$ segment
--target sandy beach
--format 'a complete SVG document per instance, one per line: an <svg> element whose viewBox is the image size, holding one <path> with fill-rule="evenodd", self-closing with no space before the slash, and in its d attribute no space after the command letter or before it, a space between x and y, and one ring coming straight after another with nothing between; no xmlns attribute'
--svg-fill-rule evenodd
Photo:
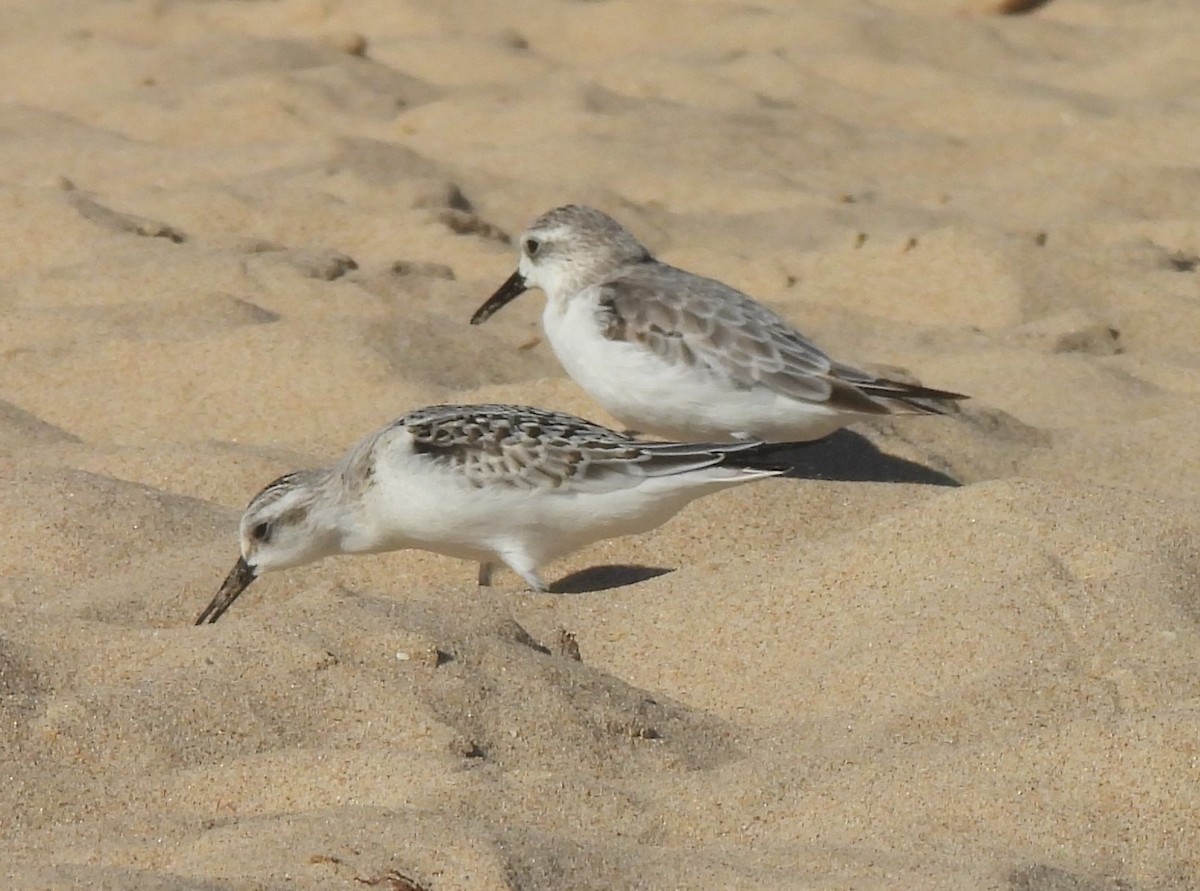
<svg viewBox="0 0 1200 891"><path fill-rule="evenodd" d="M606 0L273 0L3 0L0 4L0 446L8 469L0 486L0 878L13 891L99 887L125 891L731 889L851 891L1186 891L1200 887L1200 25L1193 0L1055 0L1023 15L997 15L998 0ZM857 425L797 454L794 474L704 498L653 534L604 542L546 568L553 593L530 594L509 571L479 590L474 565L419 551L336 559L262 578L216 626L191 625L238 556L237 521L250 496L282 472L329 463L360 437L413 408L441 402L516 401L613 421L565 376L540 332L541 294L530 293L478 328L467 320L515 267L517 234L538 214L564 203L589 203L617 217L662 259L753 293L837 357L971 395L960 413Z"/></svg>

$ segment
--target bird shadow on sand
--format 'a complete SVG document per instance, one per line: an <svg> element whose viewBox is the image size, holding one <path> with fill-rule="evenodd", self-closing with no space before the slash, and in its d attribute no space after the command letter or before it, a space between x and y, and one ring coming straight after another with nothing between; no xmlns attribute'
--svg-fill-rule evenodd
<svg viewBox="0 0 1200 891"><path fill-rule="evenodd" d="M571 573L549 585L550 592L557 594L576 594L593 593L627 586L661 576L674 571L669 568L618 564L620 565L593 566Z"/></svg>
<svg viewBox="0 0 1200 891"><path fill-rule="evenodd" d="M847 430L840 430L825 438L814 442L782 443L776 445L772 460L787 468L785 478L853 482L889 482L951 487L959 487L962 483L947 474L922 464L885 453L863 435Z"/></svg>

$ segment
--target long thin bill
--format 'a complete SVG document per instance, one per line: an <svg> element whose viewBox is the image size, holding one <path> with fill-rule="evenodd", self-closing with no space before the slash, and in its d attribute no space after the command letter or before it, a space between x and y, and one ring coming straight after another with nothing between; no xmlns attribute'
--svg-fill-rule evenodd
<svg viewBox="0 0 1200 891"><path fill-rule="evenodd" d="M527 290L527 284L519 271L513 273L487 301L475 312L470 321L473 326L485 321L495 313Z"/></svg>
<svg viewBox="0 0 1200 891"><path fill-rule="evenodd" d="M244 557L240 557L224 581L216 595L196 620L195 624L215 623L240 595L256 578L256 570L247 563Z"/></svg>

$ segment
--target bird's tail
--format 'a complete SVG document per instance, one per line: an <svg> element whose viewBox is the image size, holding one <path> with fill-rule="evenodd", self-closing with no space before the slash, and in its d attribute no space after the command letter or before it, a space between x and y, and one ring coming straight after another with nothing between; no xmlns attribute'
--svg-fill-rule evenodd
<svg viewBox="0 0 1200 891"><path fill-rule="evenodd" d="M876 400L888 406L892 411L901 413L948 414L957 410L956 402L970 398L963 394L882 378L866 383L857 385L861 391Z"/></svg>
<svg viewBox="0 0 1200 891"><path fill-rule="evenodd" d="M765 443L755 440L719 443L697 443L663 442L639 443L639 447L650 454L650 460L641 465L646 475L661 477L673 476L707 468L713 472L710 477L724 478L731 482L750 478L786 473L792 464L783 459L783 453L805 445L801 443Z"/></svg>
<svg viewBox="0 0 1200 891"><path fill-rule="evenodd" d="M720 447L730 449L724 456L722 466L733 467L749 471L761 471L764 475L787 473L795 467L795 453L814 444L809 442L776 442L768 443L751 441L733 446L725 445Z"/></svg>

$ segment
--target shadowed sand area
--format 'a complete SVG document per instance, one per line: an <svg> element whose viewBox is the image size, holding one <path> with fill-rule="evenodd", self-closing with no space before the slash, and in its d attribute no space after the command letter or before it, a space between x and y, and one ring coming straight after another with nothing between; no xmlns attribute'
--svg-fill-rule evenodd
<svg viewBox="0 0 1200 891"><path fill-rule="evenodd" d="M1200 21L1190 0L1054 0L1023 15L995 15L986 0L618 1L350 0L3 0L0 4L0 447L8 469L0 483L0 884L13 889L405 889L590 889L853 889L857 891L1186 891L1200 887L1200 465ZM546 569L554 594L526 595L509 572L480 593L472 565L418 552L333 561L264 578L214 627L191 627L236 558L236 518L254 491L283 471L324 462L404 410L440 401L519 401L609 420L562 373L539 333L540 294L529 294L479 328L466 321L514 268L514 238L535 215L565 202L591 203L618 217L664 260L726 281L763 299L836 355L972 395L959 414L861 425L794 453L792 475L701 500L654 534L598 545Z"/></svg>

